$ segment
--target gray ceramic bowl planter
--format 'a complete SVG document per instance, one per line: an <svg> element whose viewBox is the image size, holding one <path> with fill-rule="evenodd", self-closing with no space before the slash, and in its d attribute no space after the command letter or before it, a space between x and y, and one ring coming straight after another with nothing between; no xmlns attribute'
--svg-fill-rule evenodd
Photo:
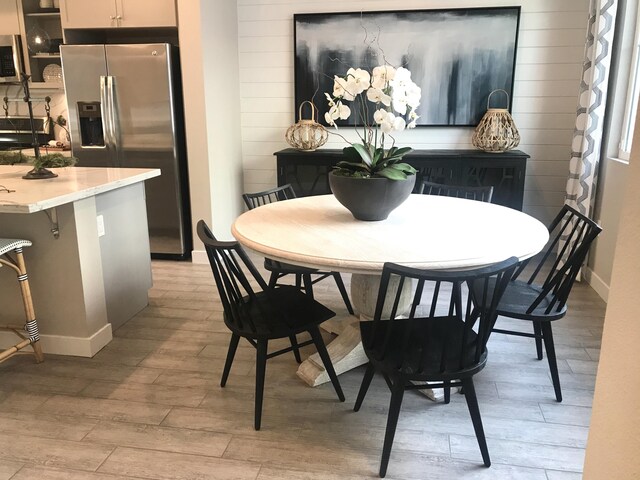
<svg viewBox="0 0 640 480"><path fill-rule="evenodd" d="M391 212L405 201L411 193L415 185L416 175L410 175L404 180L392 180L385 178L365 178L340 175L330 172L329 177L330 189L338 201L349 210L356 219L366 221L378 221L385 220Z"/></svg>

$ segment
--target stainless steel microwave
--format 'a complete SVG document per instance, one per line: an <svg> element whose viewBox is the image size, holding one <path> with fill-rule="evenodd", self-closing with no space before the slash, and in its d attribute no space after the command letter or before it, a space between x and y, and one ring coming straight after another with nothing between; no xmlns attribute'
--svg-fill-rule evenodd
<svg viewBox="0 0 640 480"><path fill-rule="evenodd" d="M19 35L0 35L0 84L13 83L20 83L20 74L23 69L22 64L22 56L20 44L20 39Z"/></svg>

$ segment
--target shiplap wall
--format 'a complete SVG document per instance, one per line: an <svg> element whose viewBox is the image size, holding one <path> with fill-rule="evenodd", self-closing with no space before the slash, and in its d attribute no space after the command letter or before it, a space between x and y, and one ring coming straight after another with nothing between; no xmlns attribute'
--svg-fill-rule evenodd
<svg viewBox="0 0 640 480"><path fill-rule="evenodd" d="M522 137L519 148L532 156L527 167L524 204L526 211L547 223L563 204L586 32L588 0L486 0L482 3L465 0L404 0L349 0L238 0L240 80L244 180L245 192L262 190L276 186L276 160L272 153L288 146L284 140L284 131L294 120L293 77L293 13L497 6L521 5L522 9L514 86L513 115ZM397 134L397 143L418 148L471 148L472 128L419 128ZM338 136L331 136L325 148L341 148L346 144Z"/></svg>

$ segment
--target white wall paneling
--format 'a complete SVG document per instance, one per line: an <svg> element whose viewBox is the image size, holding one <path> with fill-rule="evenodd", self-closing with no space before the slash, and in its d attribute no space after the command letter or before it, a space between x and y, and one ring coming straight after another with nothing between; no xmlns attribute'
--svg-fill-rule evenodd
<svg viewBox="0 0 640 480"><path fill-rule="evenodd" d="M312 0L238 0L238 18L244 185L245 191L255 191L275 186L276 179L274 151L287 147L284 137L285 130L294 120L293 14L298 13L501 6L511 6L520 2L522 8L513 101L513 115L522 135L521 149L531 155L525 187L524 209L547 223L563 203L586 32L588 0L524 0L517 2L506 0L486 0L481 3L467 0L401 0L352 0L348 1L330 0L319 2ZM471 148L472 128L421 128L398 135L398 143L416 148ZM337 137L331 136L326 148L341 148L345 143ZM348 129L340 129L348 138L356 139Z"/></svg>

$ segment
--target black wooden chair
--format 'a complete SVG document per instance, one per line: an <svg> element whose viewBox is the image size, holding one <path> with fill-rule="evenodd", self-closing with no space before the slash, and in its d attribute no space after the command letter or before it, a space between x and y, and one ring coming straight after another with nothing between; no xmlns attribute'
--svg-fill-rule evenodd
<svg viewBox="0 0 640 480"><path fill-rule="evenodd" d="M260 430L264 383L267 359L280 355L313 343L316 347L340 401L344 401L344 395L317 325L333 317L335 313L292 286L269 287L237 241L224 242L217 240L202 219L197 226L198 236L205 246L224 311L224 321L232 334L220 385L225 387L240 338L244 338L256 348L255 416L254 421L255 429ZM271 353L267 353L269 340L291 337L303 332L308 332L312 339ZM249 279L244 272L245 268L257 283L258 289L254 290Z"/></svg>
<svg viewBox="0 0 640 480"><path fill-rule="evenodd" d="M491 466L472 376L484 368L487 360L486 345L497 317L496 310L499 300L517 266L518 260L513 257L498 264L478 269L450 272L421 270L388 263L384 264L373 322L359 322L364 349L369 361L354 408L359 411L375 371L381 372L391 391L391 398L379 474L383 478L386 473L398 419L405 390L428 388L449 388L462 385L485 466ZM402 285L413 280L415 286L412 303L407 318L397 318ZM426 305L419 306L425 291L425 282L433 282L433 294L424 294L431 299ZM389 282L392 276L400 278L396 292L390 291ZM473 286L465 301L462 294L468 291L467 284ZM411 384L412 381L431 383Z"/></svg>
<svg viewBox="0 0 640 480"><path fill-rule="evenodd" d="M575 280L585 260L592 243L602 230L600 226L570 206L565 204L548 228L552 239L549 247L538 262L532 274L525 280L518 280L526 266L530 263L530 259L522 263L517 270L507 288L498 307L498 315L532 322L534 334L529 333L495 328L493 332L535 338L538 361L543 359L542 343L544 343L557 402L562 402L562 396L555 351L551 322L565 316L567 309L567 300ZM561 239L564 243L557 252ZM549 264L552 264L545 276Z"/></svg>
<svg viewBox="0 0 640 480"><path fill-rule="evenodd" d="M455 197L476 200L491 203L493 192L493 186L468 187L439 184L423 180L418 186L418 193L422 194Z"/></svg>
<svg viewBox="0 0 640 480"><path fill-rule="evenodd" d="M339 272L330 272L320 271L316 269L297 266L265 258L264 263L264 268L271 273L269 283L272 287L276 285L279 279L287 275L295 275L295 283L298 288L303 288L307 293L313 297L313 284L331 276L333 277L342 297L348 312L353 315L354 312L341 276ZM295 192L289 183L283 186L261 192L247 194L243 194L243 198L248 208L251 209L264 205L278 201L296 198Z"/></svg>

